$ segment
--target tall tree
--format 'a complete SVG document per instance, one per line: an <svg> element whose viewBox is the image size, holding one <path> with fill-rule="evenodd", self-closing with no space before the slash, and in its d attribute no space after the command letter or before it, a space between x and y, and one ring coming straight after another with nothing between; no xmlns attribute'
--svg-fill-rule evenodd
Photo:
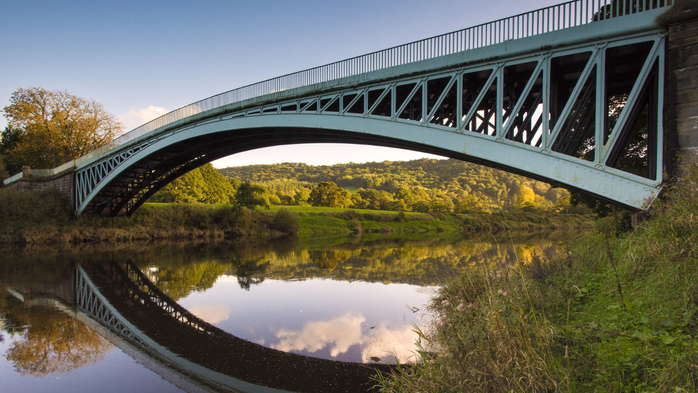
<svg viewBox="0 0 698 393"><path fill-rule="evenodd" d="M6 175L11 175L21 171L21 164L13 160L9 155L10 151L20 142L20 129L14 128L10 126L6 126L5 130L3 130L0 139L0 157L1 165L7 173ZM3 176L2 171L0 171L0 176Z"/></svg>
<svg viewBox="0 0 698 393"><path fill-rule="evenodd" d="M348 207L351 201L351 195L347 190L337 187L336 183L332 182L320 182L311 192L308 200L312 206L337 207Z"/></svg>
<svg viewBox="0 0 698 393"><path fill-rule="evenodd" d="M154 202L177 203L193 203L226 204L231 203L231 199L236 194L236 189L234 185L216 171L210 163L208 163L181 176L168 184L155 194L149 201Z"/></svg>
<svg viewBox="0 0 698 393"><path fill-rule="evenodd" d="M235 195L235 205L242 207L246 207L252 209L258 206L260 206L268 210L270 209L269 192L264 188L256 184L245 182L239 186Z"/></svg>
<svg viewBox="0 0 698 393"><path fill-rule="evenodd" d="M19 165L26 165L36 168L53 168L86 154L104 145L121 133L122 126L115 116L107 112L101 104L95 101L81 98L64 91L51 91L41 88L34 87L26 89L20 88L10 96L10 105L4 107L3 112L8 121L9 127L19 130L16 144L5 153L8 158Z"/></svg>

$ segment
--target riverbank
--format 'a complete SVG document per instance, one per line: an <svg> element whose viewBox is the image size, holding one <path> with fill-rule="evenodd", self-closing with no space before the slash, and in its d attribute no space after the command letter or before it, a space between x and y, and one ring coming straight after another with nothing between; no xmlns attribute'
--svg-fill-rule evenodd
<svg viewBox="0 0 698 393"><path fill-rule="evenodd" d="M593 218L589 216L543 213L527 213L459 214L421 213L303 207L274 207L273 211L236 209L229 205L171 204L145 204L130 217L107 218L94 216L72 217L69 208L54 190L35 192L22 192L11 189L0 189L0 244L71 244L101 242L106 243L139 241L213 239L223 240L259 238L272 239L291 236L307 239L347 237L432 238L461 236L473 232L499 232L505 230L518 230L531 231L586 228L592 226Z"/></svg>
<svg viewBox="0 0 698 393"><path fill-rule="evenodd" d="M416 238L437 238L470 237L478 233L496 234L507 231L528 232L553 231L575 231L592 229L594 225L594 217L587 215L541 213L506 212L487 214L479 214L397 213L391 212L379 213L364 213L348 210L343 212L301 213L300 236L302 241L318 238L325 239L359 237L364 239L373 237L411 239Z"/></svg>
<svg viewBox="0 0 698 393"><path fill-rule="evenodd" d="M618 234L610 220L599 221L597 230L567 244L568 252L557 258L542 254L512 266L471 270L441 289L429 307L437 316L431 327L420 332L422 353L429 353L420 365L380 378L384 392L449 391L496 392L548 392L552 391L585 392L591 391L642 392L648 391L695 392L698 388L698 257L696 245L698 241L698 170L694 167L691 174L666 192L664 200L656 202L650 218L632 233Z"/></svg>
<svg viewBox="0 0 698 393"><path fill-rule="evenodd" d="M10 189L0 189L0 244L43 244L116 243L139 241L211 239L228 240L243 238L271 239L298 235L299 227L298 215L284 210L273 212L239 209L229 206L186 204L155 204L142 206L130 217L119 217L111 218L86 215L74 218L69 208L57 193L52 189L36 192L23 192Z"/></svg>

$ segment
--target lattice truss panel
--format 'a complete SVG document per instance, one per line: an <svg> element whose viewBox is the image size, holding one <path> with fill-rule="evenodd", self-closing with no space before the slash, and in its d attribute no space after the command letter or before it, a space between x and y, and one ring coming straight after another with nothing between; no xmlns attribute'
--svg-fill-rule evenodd
<svg viewBox="0 0 698 393"><path fill-rule="evenodd" d="M536 151L553 158L571 160L598 169L614 168L613 174L656 187L661 181L662 139L662 108L664 69L664 38L660 33L647 36L599 43L554 52L538 53L501 62L395 80L267 105L223 116L223 119L284 114L310 114L320 116L348 116L410 124L462 134L467 137L486 138ZM128 164L128 158L153 143L179 132L175 130L156 137L80 171L76 180L76 207L78 212L89 211L114 214L134 211L153 191L185 172L213 159L202 151L177 158L169 157L166 152L147 162ZM112 171L123 165L129 165L127 172L95 194L95 186ZM157 169L159 163L178 158L177 164Z"/></svg>
<svg viewBox="0 0 698 393"><path fill-rule="evenodd" d="M155 307L179 322L197 330L210 335L228 334L195 316L170 298L165 294L152 282L147 277L139 268L130 261L126 263L124 270L119 264L110 264L112 276L125 285L126 290L122 292L132 300L148 307Z"/></svg>
<svg viewBox="0 0 698 393"><path fill-rule="evenodd" d="M137 345L144 348L149 348L148 344L135 335L129 327L116 316L109 304L101 294L96 286L81 267L78 267L76 274L76 292L77 308L91 316L108 328Z"/></svg>

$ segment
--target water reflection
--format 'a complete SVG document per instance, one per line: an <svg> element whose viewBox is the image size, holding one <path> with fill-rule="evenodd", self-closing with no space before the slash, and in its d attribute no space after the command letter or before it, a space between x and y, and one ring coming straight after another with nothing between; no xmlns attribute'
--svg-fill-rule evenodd
<svg viewBox="0 0 698 393"><path fill-rule="evenodd" d="M293 374L301 372L293 358L278 357L276 363L260 360L255 344L265 345L269 351L372 364L398 360L402 363L415 361L413 324L419 326L419 314L412 311L423 308L432 288L469 269L527 263L537 255L556 253L556 246L570 234L509 235L502 239L486 236L465 240L432 239L417 241L394 240L369 242L350 241L323 248L280 242L271 245L215 243L157 244L86 247L53 251L42 249L5 250L0 257L0 348L4 348L4 359L0 359L0 374L9 381L1 368L10 365L17 376L40 376L72 373L79 368L100 363L115 347L92 330L100 328L75 320L75 311L57 311L41 300L60 299L69 304L74 303L74 271L78 264L100 266L109 261L119 264L132 263L169 298L231 338L209 342L208 346L194 345L186 329L153 314L131 309L135 297L115 300L124 314L139 320L155 342L184 359L259 386L269 386L269 380L276 380L277 387L297 379ZM172 372L127 345L118 344L121 349L161 375ZM333 363L322 363L328 375L352 374ZM299 391L326 391L323 387L308 383ZM6 292L7 287L26 297L23 302ZM319 364L320 359L301 363ZM123 287L113 293L126 293Z"/></svg>
<svg viewBox="0 0 698 393"><path fill-rule="evenodd" d="M216 324L228 320L230 316L232 309L229 305L194 305L188 308L193 314L205 321L211 324Z"/></svg>
<svg viewBox="0 0 698 393"><path fill-rule="evenodd" d="M112 345L82 324L64 313L46 306L26 309L24 303L16 299L8 299L3 310L3 330L9 333L10 344L5 354L5 358L13 364L15 371L22 375L41 377L51 373L65 373L87 365L97 363L103 360L107 352L112 349Z"/></svg>
<svg viewBox="0 0 698 393"><path fill-rule="evenodd" d="M340 355L348 352L351 347L358 345L361 349L361 359L365 362L372 362L387 361L393 362L397 359L402 364L415 361L414 344L416 337L412 327L408 326L391 326L386 321L375 325L369 325L365 316L355 313L349 312L341 316L328 321L312 321L308 323L300 330L279 329L275 335L280 341L270 347L288 352L301 352L314 353L324 350L329 350L330 356L336 358Z"/></svg>
<svg viewBox="0 0 698 393"><path fill-rule="evenodd" d="M272 348L288 352L333 360L369 363L383 362L394 363L397 357L402 364L419 360L412 353L417 335L413 332L414 326L421 326L420 314L412 312L408 307L424 308L436 287L420 287L408 284L392 284L340 281L324 278L307 278L300 280L288 280L268 279L262 284L247 290L238 285L237 276L222 276L209 290L193 293L177 302L196 315L219 328L236 336Z"/></svg>

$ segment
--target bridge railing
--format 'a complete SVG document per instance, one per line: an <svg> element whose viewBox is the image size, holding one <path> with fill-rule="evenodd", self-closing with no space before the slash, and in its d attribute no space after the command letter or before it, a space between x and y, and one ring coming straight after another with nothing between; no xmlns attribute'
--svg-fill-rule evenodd
<svg viewBox="0 0 698 393"><path fill-rule="evenodd" d="M177 109L145 124L111 141L110 148L114 148L156 129L196 114L233 103L281 91L324 82L455 53L587 24L597 21L642 12L673 5L675 0L575 0L505 18L433 37L405 44L263 81L225 92Z"/></svg>

